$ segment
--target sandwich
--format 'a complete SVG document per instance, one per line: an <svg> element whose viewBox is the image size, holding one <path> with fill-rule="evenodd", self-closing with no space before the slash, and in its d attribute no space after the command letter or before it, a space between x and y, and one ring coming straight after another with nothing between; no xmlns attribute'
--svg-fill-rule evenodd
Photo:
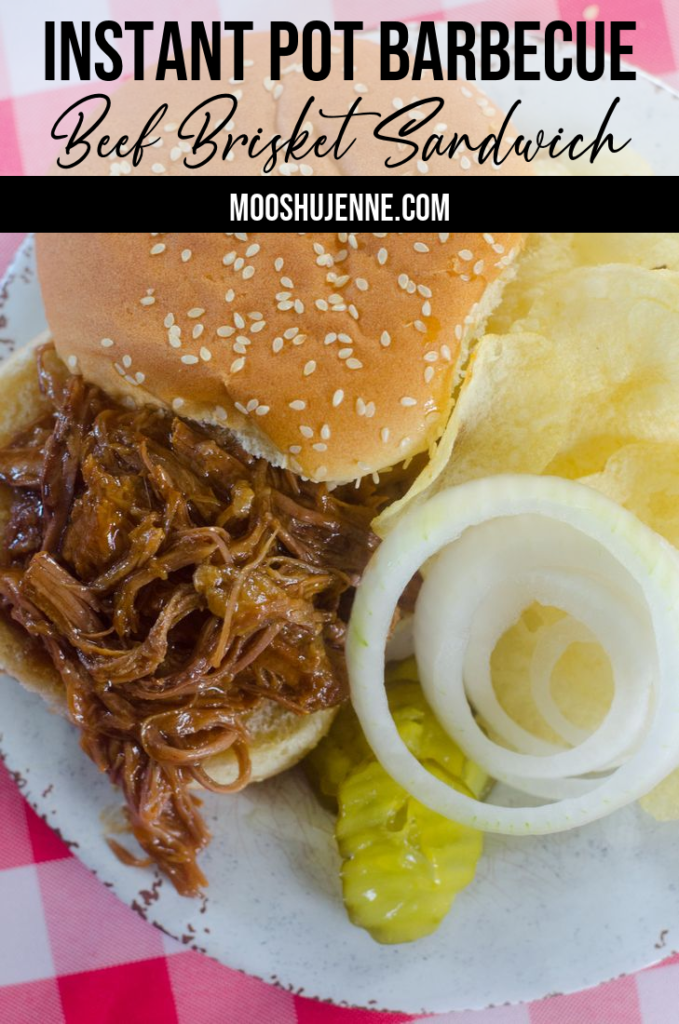
<svg viewBox="0 0 679 1024"><path fill-rule="evenodd" d="M449 417L461 364L499 298L524 239L521 234L92 234L39 234L36 254L49 331L0 367L0 505L2 544L0 575L0 664L76 726L85 753L122 790L131 835L142 849L139 856L111 837L112 850L127 863L154 863L185 895L195 895L206 883L196 858L209 839L196 790L228 794L294 766L321 739L348 693L343 646L353 595L378 539L371 526L376 515L406 491L415 471L426 465Z"/></svg>

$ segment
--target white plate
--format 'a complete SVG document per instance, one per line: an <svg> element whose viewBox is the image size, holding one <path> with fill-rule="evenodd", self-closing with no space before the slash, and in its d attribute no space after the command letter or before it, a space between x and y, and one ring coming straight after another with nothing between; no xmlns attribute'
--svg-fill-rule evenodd
<svg viewBox="0 0 679 1024"><path fill-rule="evenodd" d="M76 731L8 677L0 674L0 752L24 782L23 794L50 825L57 827L81 859L125 901L167 931L233 967L293 991L338 1003L419 1013L483 1007L580 989L650 964L679 946L679 824L659 825L635 807L573 833L530 839L489 837L476 881L461 895L437 934L406 947L381 947L349 923L342 908L332 818L319 807L299 773L290 773L229 798L207 796L206 813L215 837L202 862L211 883L206 901L187 901L149 871L122 867L104 842L101 810L118 805L116 794L79 749ZM8 320L1 334L23 344L44 326L30 242L25 245L0 292L1 312Z"/></svg>
<svg viewBox="0 0 679 1024"><path fill-rule="evenodd" d="M529 138L534 139L537 131L543 128L546 139L551 139L561 127L567 141L580 134L589 142L595 137L612 102L620 96L620 102L611 119L609 126L618 146L631 137L629 148L649 162L656 176L679 176L679 94L666 85L629 64L623 64L624 69L637 71L637 79L612 82L608 74L609 62L607 57L605 78L591 83L574 75L562 82L550 81L544 74L544 43L536 36L531 39L538 52L526 59L526 69L542 71L540 80L518 81L514 79L514 51L508 48L511 64L510 75L502 80L479 83L502 110L508 111L516 100L521 100L521 106L514 118L515 125ZM447 62L447 23L443 21L436 24L438 45L444 67ZM560 43L557 47L558 59L575 58L575 44ZM427 76L419 95L436 95L436 83ZM411 50L415 46L417 29L416 24L410 28ZM368 32L365 37L379 43L379 32ZM590 52L588 66L595 66ZM576 162L581 167L587 157ZM464 64L460 63L460 72L464 73Z"/></svg>

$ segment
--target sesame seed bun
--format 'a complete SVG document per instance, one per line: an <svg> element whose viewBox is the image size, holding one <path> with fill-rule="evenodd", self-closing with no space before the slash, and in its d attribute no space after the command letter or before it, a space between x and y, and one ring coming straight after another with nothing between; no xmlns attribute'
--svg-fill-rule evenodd
<svg viewBox="0 0 679 1024"><path fill-rule="evenodd" d="M468 343L496 304L524 236L517 234L307 234L287 233L225 234L59 233L38 235L38 265L47 317L59 354L69 367L119 400L168 406L181 416L230 428L248 450L316 481L343 482L383 469L426 449L441 434L449 414L457 370Z"/></svg>
<svg viewBox="0 0 679 1024"><path fill-rule="evenodd" d="M85 160L72 170L53 166L50 175L110 176L137 175L261 175L271 150L256 158L249 157L247 145L238 142L224 160L221 153L230 131L235 138L242 133L251 138L261 129L257 152L272 138L289 139L309 99L315 98L303 125L310 137L287 164L281 156L271 174L332 175L533 176L531 165L513 153L498 167L490 159L479 165L474 152L461 147L452 158L447 154L418 158L431 134L441 134L444 150L456 134L478 146L487 136L500 130L505 116L474 83L458 80L435 81L428 69L421 80L380 81L380 47L364 39L355 39L353 80L343 80L343 36L332 37L330 74L324 81L312 82L302 73L301 50L281 61L281 81L270 81L270 33L249 33L245 36L243 80L233 80L233 38L225 37L222 43L222 82L209 80L201 63L204 81L177 81L173 70L156 82L155 68L146 69L144 81L129 80L115 92L106 120L88 136L93 148ZM201 168L189 169L183 163L188 154L192 163L204 160L210 150L206 145L197 158L189 153L193 138L202 127L205 110L191 120L182 140L177 130L189 112L210 97L225 93L235 94L239 104L225 134L218 134L219 153ZM169 105L158 134L159 147L145 149L142 161L135 167L130 156L99 157L96 145L103 136L110 136L103 148L106 154L123 134L135 141L153 113L165 103ZM397 112L401 107L432 97L441 97L445 103L430 121L407 137L420 146L420 154L403 166L396 166L412 151L406 143L386 141L412 120L429 116L432 105L395 119L376 141L373 132L379 121ZM336 139L343 121L324 118L320 114L344 115L358 98L361 102L357 112L377 112L382 116L353 116L342 149L354 138L355 142L338 160L333 153L320 156L305 151L322 136L327 136L322 152ZM233 109L231 100L210 103L211 129ZM88 106L85 129L97 120L103 107L99 103L96 108ZM320 41L314 36L312 67L321 67ZM77 153L67 156L62 152L63 163L72 163ZM192 68L189 49L185 53L186 69ZM392 69L398 68L396 56L392 56Z"/></svg>

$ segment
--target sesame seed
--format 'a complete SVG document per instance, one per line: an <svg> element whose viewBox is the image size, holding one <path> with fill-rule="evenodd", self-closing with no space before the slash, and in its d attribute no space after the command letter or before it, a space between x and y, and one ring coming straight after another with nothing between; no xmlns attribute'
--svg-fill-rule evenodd
<svg viewBox="0 0 679 1024"><path fill-rule="evenodd" d="M278 337L273 340L272 349L274 353L280 352L284 345L283 337Z"/></svg>
<svg viewBox="0 0 679 1024"><path fill-rule="evenodd" d="M260 244L254 243L248 247L245 254L247 258L251 258L251 257L256 255L260 250Z"/></svg>
<svg viewBox="0 0 679 1024"><path fill-rule="evenodd" d="M473 254L469 249L464 249L459 251L458 255L461 259L465 261L469 261L473 259Z"/></svg>
<svg viewBox="0 0 679 1024"><path fill-rule="evenodd" d="M380 265L384 265L387 261L388 256L388 252L386 248L383 247L378 250L377 258Z"/></svg>
<svg viewBox="0 0 679 1024"><path fill-rule="evenodd" d="M284 337L289 340L297 336L299 332L299 327L292 327L287 329L284 333Z"/></svg>
<svg viewBox="0 0 679 1024"><path fill-rule="evenodd" d="M229 337L234 334L236 329L229 325L223 325L218 328L216 333L220 337Z"/></svg>
<svg viewBox="0 0 679 1024"><path fill-rule="evenodd" d="M390 435L390 431L388 427L383 427L380 433L381 439L383 443L387 443Z"/></svg>
<svg viewBox="0 0 679 1024"><path fill-rule="evenodd" d="M217 418L221 420L227 420L227 413L225 409L220 406L216 406L214 411Z"/></svg>
<svg viewBox="0 0 679 1024"><path fill-rule="evenodd" d="M78 361L77 356L73 355L69 355L67 359L68 366L72 370L76 370Z"/></svg>
<svg viewBox="0 0 679 1024"><path fill-rule="evenodd" d="M298 428L303 437L309 439L313 437L314 432L312 428L306 425L302 425Z"/></svg>
<svg viewBox="0 0 679 1024"><path fill-rule="evenodd" d="M310 360L305 364L303 372L304 376L309 376L315 371L316 367L316 363L314 360Z"/></svg>
<svg viewBox="0 0 679 1024"><path fill-rule="evenodd" d="M444 122L440 122L435 125L434 132L439 133L445 132L448 128L448 125Z"/></svg>
<svg viewBox="0 0 679 1024"><path fill-rule="evenodd" d="M125 354L122 358L122 364L125 368L129 368L132 364L132 360L130 356Z"/></svg>
<svg viewBox="0 0 679 1024"><path fill-rule="evenodd" d="M197 318L201 316L205 313L205 309L200 307L194 307L188 311L187 316L190 318Z"/></svg>
<svg viewBox="0 0 679 1024"><path fill-rule="evenodd" d="M430 351L424 355L424 360L427 362L433 362L437 361L438 357L438 353L435 351Z"/></svg>
<svg viewBox="0 0 679 1024"><path fill-rule="evenodd" d="M422 315L426 317L431 316L431 305L428 300L423 303L422 308Z"/></svg>
<svg viewBox="0 0 679 1024"><path fill-rule="evenodd" d="M338 355L340 359L346 359L353 354L353 348L343 348L338 351Z"/></svg>
<svg viewBox="0 0 679 1024"><path fill-rule="evenodd" d="M245 357L240 357L232 362L230 369L230 372L233 373L239 372L244 367L245 363Z"/></svg>
<svg viewBox="0 0 679 1024"><path fill-rule="evenodd" d="M345 333L339 333L337 336L340 342L347 344L353 344L353 340L351 336Z"/></svg>
<svg viewBox="0 0 679 1024"><path fill-rule="evenodd" d="M301 446L297 445L291 445L288 449L291 454L299 454L302 450Z"/></svg>
<svg viewBox="0 0 679 1024"><path fill-rule="evenodd" d="M353 357L346 360L345 365L350 369L354 370L361 369L364 365L356 358Z"/></svg>
<svg viewBox="0 0 679 1024"><path fill-rule="evenodd" d="M168 335L168 340L171 347L176 348L181 348L181 341L178 335L170 333Z"/></svg>
<svg viewBox="0 0 679 1024"><path fill-rule="evenodd" d="M362 291L367 291L369 287L368 281L362 278L357 278L355 282L358 289Z"/></svg>
<svg viewBox="0 0 679 1024"><path fill-rule="evenodd" d="M306 402L302 400L295 400L289 403L290 408L296 411L303 411L306 407Z"/></svg>
<svg viewBox="0 0 679 1024"><path fill-rule="evenodd" d="M138 385L141 384L145 381L145 375L143 372L139 371L135 373L135 380Z"/></svg>
<svg viewBox="0 0 679 1024"><path fill-rule="evenodd" d="M160 254L165 251L166 247L164 243L158 243L153 245L150 251L150 255L155 255Z"/></svg>
<svg viewBox="0 0 679 1024"><path fill-rule="evenodd" d="M257 333L264 329L266 325L266 320L259 320L250 325L250 333Z"/></svg>
<svg viewBox="0 0 679 1024"><path fill-rule="evenodd" d="M310 165L306 164L300 164L300 170L302 175L306 176L310 176L314 173L313 169Z"/></svg>
<svg viewBox="0 0 679 1024"><path fill-rule="evenodd" d="M236 341L233 346L233 351L238 354L243 355L247 355L247 349L245 345L240 341Z"/></svg>
<svg viewBox="0 0 679 1024"><path fill-rule="evenodd" d="M429 247L425 243L421 242L415 242L413 246L414 250L421 253L430 252Z"/></svg>
<svg viewBox="0 0 679 1024"><path fill-rule="evenodd" d="M354 86L354 91L358 93L368 93L368 86L363 83L357 82Z"/></svg>
<svg viewBox="0 0 679 1024"><path fill-rule="evenodd" d="M451 361L451 357L452 359L450 348L445 344L441 346L441 357L447 361Z"/></svg>
<svg viewBox="0 0 679 1024"><path fill-rule="evenodd" d="M181 258L184 263L190 260L192 255L192 250L188 249L183 250L181 254Z"/></svg>
<svg viewBox="0 0 679 1024"><path fill-rule="evenodd" d="M178 397L173 399L172 403L172 407L174 411L178 411L184 404L184 399Z"/></svg>
<svg viewBox="0 0 679 1024"><path fill-rule="evenodd" d="M376 409L375 403L371 401L372 402L366 403L365 414L367 418L371 418L375 415Z"/></svg>
<svg viewBox="0 0 679 1024"><path fill-rule="evenodd" d="M112 339L108 338L103 338L100 343L102 347L106 348L110 348L114 345L114 341Z"/></svg>
<svg viewBox="0 0 679 1024"><path fill-rule="evenodd" d="M230 289L226 292L225 297L225 301L229 303L232 302L235 297L235 293L233 289Z"/></svg>
<svg viewBox="0 0 679 1024"><path fill-rule="evenodd" d="M388 331L383 331L380 338L380 342L383 347L388 347L391 343L391 337Z"/></svg>
<svg viewBox="0 0 679 1024"><path fill-rule="evenodd" d="M316 477L319 481L325 478L327 474L327 467L323 465L318 467L316 471Z"/></svg>
<svg viewBox="0 0 679 1024"><path fill-rule="evenodd" d="M333 407L338 407L342 403L344 396L344 391L338 388L333 395L332 402Z"/></svg>
<svg viewBox="0 0 679 1024"><path fill-rule="evenodd" d="M244 415L248 415L248 411L245 406L243 406L241 402L236 401L234 404L236 409Z"/></svg>
<svg viewBox="0 0 679 1024"><path fill-rule="evenodd" d="M300 299L295 299L294 306L295 312L301 315L304 311L304 305Z"/></svg>
<svg viewBox="0 0 679 1024"><path fill-rule="evenodd" d="M181 358L182 363L189 365L195 364L199 362L198 357L194 355L188 354L184 354Z"/></svg>
<svg viewBox="0 0 679 1024"><path fill-rule="evenodd" d="M420 320L415 320L414 325L415 329L421 333L426 333L427 331L426 325Z"/></svg>
<svg viewBox="0 0 679 1024"><path fill-rule="evenodd" d="M234 315L234 322L238 328L242 330L246 327L246 323L244 319L240 313L236 312Z"/></svg>
<svg viewBox="0 0 679 1024"><path fill-rule="evenodd" d="M234 263L236 256L236 251L231 251L223 257L222 261L224 265L228 266Z"/></svg>
<svg viewBox="0 0 679 1024"><path fill-rule="evenodd" d="M117 373L122 376L125 376L125 371L123 367L118 363L114 363L114 367Z"/></svg>
<svg viewBox="0 0 679 1024"><path fill-rule="evenodd" d="M248 265L243 271L242 276L243 280L247 280L254 276L255 269L252 265Z"/></svg>
<svg viewBox="0 0 679 1024"><path fill-rule="evenodd" d="M429 169L427 163L422 160L417 160L417 170L423 174L427 174ZM424 249L419 251L425 251Z"/></svg>
<svg viewBox="0 0 679 1024"><path fill-rule="evenodd" d="M287 276L282 276L280 282L284 288L293 289L294 285L293 281Z"/></svg>
<svg viewBox="0 0 679 1024"><path fill-rule="evenodd" d="M395 97L392 101L392 105L393 105L395 109L400 109L404 106L404 101L399 97Z"/></svg>
<svg viewBox="0 0 679 1024"><path fill-rule="evenodd" d="M402 289L406 289L408 284L409 279L407 274L401 273L398 278L398 284Z"/></svg>
<svg viewBox="0 0 679 1024"><path fill-rule="evenodd" d="M257 416L263 416L268 414L270 407L265 405L259 405L255 411Z"/></svg>
<svg viewBox="0 0 679 1024"><path fill-rule="evenodd" d="M167 329L174 325L175 321L174 315L172 313L168 313L164 320L164 325Z"/></svg>
<svg viewBox="0 0 679 1024"><path fill-rule="evenodd" d="M140 300L140 304L144 306L149 306L154 304L156 300L154 296L145 296Z"/></svg>
<svg viewBox="0 0 679 1024"><path fill-rule="evenodd" d="M258 401L256 398L249 400L246 407L246 411L249 413L255 410L258 406Z"/></svg>
<svg viewBox="0 0 679 1024"><path fill-rule="evenodd" d="M420 295L426 298L432 298L432 293L431 289L424 285L421 284L417 286L417 290Z"/></svg>
<svg viewBox="0 0 679 1024"><path fill-rule="evenodd" d="M428 365L424 372L424 379L425 383L429 384L433 378L435 373L434 366Z"/></svg>
<svg viewBox="0 0 679 1024"><path fill-rule="evenodd" d="M329 333L325 335L324 344L327 345L334 343L337 339L338 335L335 333Z"/></svg>
<svg viewBox="0 0 679 1024"><path fill-rule="evenodd" d="M278 273L283 268L284 262L283 258L279 257L274 261L274 268Z"/></svg>
<svg viewBox="0 0 679 1024"><path fill-rule="evenodd" d="M314 302L317 308L322 311L328 311L328 302L322 299L318 299Z"/></svg>
<svg viewBox="0 0 679 1024"><path fill-rule="evenodd" d="M404 407L408 407L415 406L417 403L416 399L408 396L405 396L400 399L400 404Z"/></svg>
<svg viewBox="0 0 679 1024"><path fill-rule="evenodd" d="M364 401L362 398L358 397L355 404L357 416L362 416L365 414L366 406Z"/></svg>
<svg viewBox="0 0 679 1024"><path fill-rule="evenodd" d="M317 451L325 451L327 450L327 446L325 443L321 442L317 442L312 445L312 448Z"/></svg>
<svg viewBox="0 0 679 1024"><path fill-rule="evenodd" d="M448 240L450 236L449 233L439 233L439 240L441 244L445 244Z"/></svg>
<svg viewBox="0 0 679 1024"><path fill-rule="evenodd" d="M328 424L324 424L322 427L320 432L323 439L326 440L330 439L331 433L330 428Z"/></svg>
<svg viewBox="0 0 679 1024"><path fill-rule="evenodd" d="M473 271L475 275L480 275L483 271L485 263L483 259L480 259L474 264Z"/></svg>
<svg viewBox="0 0 679 1024"><path fill-rule="evenodd" d="M200 358L204 361L208 361L212 358L212 354L210 350L204 346L200 350Z"/></svg>
<svg viewBox="0 0 679 1024"><path fill-rule="evenodd" d="M193 327L192 335L193 339L197 339L204 331L204 324L198 324Z"/></svg>
<svg viewBox="0 0 679 1024"><path fill-rule="evenodd" d="M154 163L151 168L153 173L165 173L166 167L161 163Z"/></svg>
<svg viewBox="0 0 679 1024"><path fill-rule="evenodd" d="M243 257L238 257L234 262L233 266L235 271L238 272L244 267L245 261Z"/></svg>
<svg viewBox="0 0 679 1024"><path fill-rule="evenodd" d="M278 100L282 94L284 86L279 82L273 89L273 99Z"/></svg>

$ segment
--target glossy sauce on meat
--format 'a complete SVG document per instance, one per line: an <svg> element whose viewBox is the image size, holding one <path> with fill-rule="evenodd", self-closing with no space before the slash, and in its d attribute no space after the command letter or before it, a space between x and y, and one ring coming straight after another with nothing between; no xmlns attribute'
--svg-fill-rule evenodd
<svg viewBox="0 0 679 1024"><path fill-rule="evenodd" d="M353 590L377 541L369 526L379 502L366 486L329 490L246 454L227 430L205 429L158 409L126 409L77 376L68 376L50 348L38 353L38 379L54 410L0 451L0 479L12 489L12 508L4 539L0 602L4 612L42 644L62 678L70 717L80 729L82 747L124 792L131 829L147 856L167 874L181 893L193 895L206 883L195 858L210 838L189 783L217 790L234 790L247 784L250 768L244 713L269 699L302 715L337 704L346 696L343 644ZM235 784L221 788L205 773L204 760L231 747L236 754L240 773ZM111 840L117 853L129 862L138 861Z"/></svg>

